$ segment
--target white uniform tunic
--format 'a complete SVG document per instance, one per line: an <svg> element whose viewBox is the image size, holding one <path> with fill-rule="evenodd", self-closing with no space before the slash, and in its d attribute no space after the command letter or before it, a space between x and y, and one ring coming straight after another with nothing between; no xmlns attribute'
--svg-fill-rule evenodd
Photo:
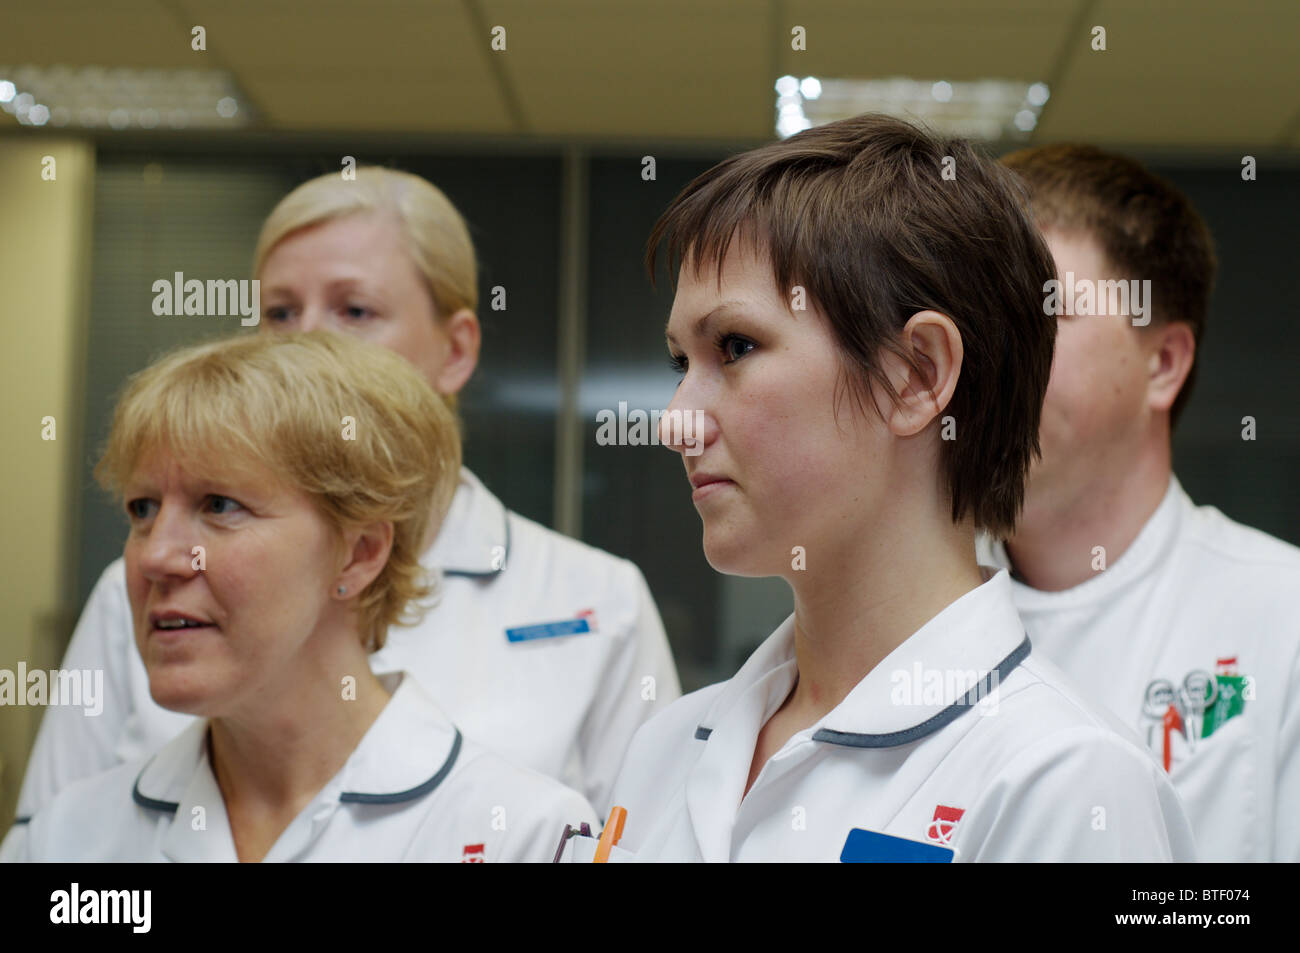
<svg viewBox="0 0 1300 953"><path fill-rule="evenodd" d="M1002 572L945 608L879 664L820 722L795 734L763 767L749 793L744 792L760 729L784 701L796 682L793 615L762 644L733 678L682 698L638 731L614 789L614 802L628 811L618 858L671 861L818 861L895 859L906 853L958 861L1080 860L1148 861L1194 859L1192 836L1176 796L1157 763L1106 716L1090 710L1054 667L1033 655L1010 600L1008 576Z"/></svg>
<svg viewBox="0 0 1300 953"><path fill-rule="evenodd" d="M442 530L422 562L442 571L440 599L416 628L391 627L386 646L370 658L375 673L410 670L467 736L584 794L594 804L606 803L611 782L633 733L656 709L680 696L680 687L663 627L643 576L634 564L563 536L511 512L466 469ZM62 663L63 669L104 670L105 706L100 716L86 716L81 708L50 706L44 715L20 795L18 817L30 816L70 782L155 751L193 720L157 706L149 694L147 674L135 645L122 561L109 565L89 598Z"/></svg>
<svg viewBox="0 0 1300 953"><path fill-rule="evenodd" d="M390 675L384 679L395 693L342 768L288 826L264 858L267 862L476 861L550 861L565 824L595 823L594 812L581 796L542 774L513 765L464 737L409 675ZM16 826L7 839L0 860L45 862L235 862L237 858L224 803L208 757L207 721L195 721L153 756L71 784L25 826Z"/></svg>
<svg viewBox="0 0 1300 953"><path fill-rule="evenodd" d="M1164 499L1129 549L1086 582L1062 592L1042 592L1013 580L1011 593L1036 650L1060 666L1089 698L1107 707L1138 733L1168 770L1194 828L1200 859L1210 861L1300 861L1300 549L1232 521L1212 507L1196 507L1174 478ZM1004 546L980 539L980 563L1009 567Z"/></svg>

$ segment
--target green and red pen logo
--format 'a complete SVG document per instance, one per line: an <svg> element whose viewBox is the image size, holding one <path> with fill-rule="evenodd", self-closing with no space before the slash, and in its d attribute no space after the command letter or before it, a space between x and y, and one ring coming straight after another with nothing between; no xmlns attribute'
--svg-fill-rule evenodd
<svg viewBox="0 0 1300 953"><path fill-rule="evenodd" d="M1189 755L1195 752L1198 742L1213 735L1224 723L1244 712L1246 702L1251 696L1252 678L1239 674L1237 656L1216 658L1214 675L1199 669L1188 672L1180 686L1165 678L1154 679L1147 686L1142 705L1142 714L1147 727L1146 736L1148 745L1160 752L1165 770L1169 772L1175 760L1173 738L1179 735L1185 743Z"/></svg>

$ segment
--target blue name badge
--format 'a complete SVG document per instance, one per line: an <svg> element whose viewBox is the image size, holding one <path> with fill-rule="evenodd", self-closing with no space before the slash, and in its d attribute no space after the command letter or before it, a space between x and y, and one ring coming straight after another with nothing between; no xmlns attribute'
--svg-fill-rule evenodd
<svg viewBox="0 0 1300 953"><path fill-rule="evenodd" d="M587 617L575 619L516 628L506 629L506 636L509 642L514 643L591 632Z"/></svg>
<svg viewBox="0 0 1300 953"><path fill-rule="evenodd" d="M954 855L953 850L935 844L907 839L867 830L854 828L849 833L840 856L840 861L847 863L951 863Z"/></svg>

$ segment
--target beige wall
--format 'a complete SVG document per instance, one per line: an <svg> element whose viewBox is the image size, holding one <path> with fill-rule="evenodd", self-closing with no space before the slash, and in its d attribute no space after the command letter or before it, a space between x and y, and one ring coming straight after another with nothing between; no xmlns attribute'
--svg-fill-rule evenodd
<svg viewBox="0 0 1300 953"><path fill-rule="evenodd" d="M0 135L0 353L0 438L0 667L14 672L19 660L46 670L57 665L78 608L69 604L73 587L77 458L81 434L78 377L87 311L94 168L93 145L72 137ZM42 710L0 706L0 833L7 828L14 811L22 773ZM56 418L56 440L43 441L41 421L46 415ZM55 160L53 180L41 177L47 155Z"/></svg>

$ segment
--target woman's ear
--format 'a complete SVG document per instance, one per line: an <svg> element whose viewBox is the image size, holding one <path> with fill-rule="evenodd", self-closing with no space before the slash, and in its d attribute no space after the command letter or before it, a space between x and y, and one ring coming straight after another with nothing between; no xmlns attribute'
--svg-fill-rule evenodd
<svg viewBox="0 0 1300 953"><path fill-rule="evenodd" d="M914 314L900 333L899 340L904 350L913 358L916 370L891 351L882 349L880 359L899 399L886 405L885 419L891 431L897 436L910 436L920 432L939 416L952 398L960 373L964 351L960 333L951 319L939 312L926 310Z"/></svg>
<svg viewBox="0 0 1300 953"><path fill-rule="evenodd" d="M392 548L394 531L392 522L383 521L373 523L345 534L344 543L344 565L333 581L331 591L336 598L346 600L358 595L378 576L386 564Z"/></svg>
<svg viewBox="0 0 1300 953"><path fill-rule="evenodd" d="M481 339L481 330L479 322L474 312L467 308L462 308L446 319L441 329L447 340L446 358L439 372L435 383L437 392L444 395L456 395L468 381L476 367L479 359Z"/></svg>

